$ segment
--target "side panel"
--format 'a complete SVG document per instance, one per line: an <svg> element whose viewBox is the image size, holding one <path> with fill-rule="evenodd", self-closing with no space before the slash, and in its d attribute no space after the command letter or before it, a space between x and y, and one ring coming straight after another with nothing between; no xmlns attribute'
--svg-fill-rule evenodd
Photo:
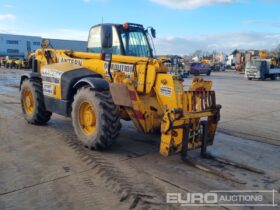
<svg viewBox="0 0 280 210"><path fill-rule="evenodd" d="M48 110L57 114L62 115L66 117L69 117L71 114L71 101L63 100L59 100L51 97L45 96L44 97L44 102L47 109Z"/></svg>
<svg viewBox="0 0 280 210"><path fill-rule="evenodd" d="M66 63L58 63L44 66L41 70L42 83L43 89L44 99L47 110L65 116L69 116L71 112L71 104L73 100L74 95L76 91L74 85L80 80L86 77L100 78L101 76L90 70L74 64Z"/></svg>
<svg viewBox="0 0 280 210"><path fill-rule="evenodd" d="M170 111L173 109L183 108L183 86L181 82L177 80L173 79L173 75L163 74L158 74L155 85L155 89L157 96L158 99L162 108L162 110L164 110L168 109Z"/></svg>

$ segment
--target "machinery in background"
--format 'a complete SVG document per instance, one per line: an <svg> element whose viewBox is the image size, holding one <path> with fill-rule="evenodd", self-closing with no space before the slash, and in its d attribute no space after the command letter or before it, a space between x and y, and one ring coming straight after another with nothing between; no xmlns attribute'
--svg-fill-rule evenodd
<svg viewBox="0 0 280 210"><path fill-rule="evenodd" d="M279 54L262 50L254 50L250 51L242 52L237 52L235 56L236 58L236 62L235 67L236 71L240 71L238 72L243 73L245 72L245 68L247 63L253 60L259 59L260 60L267 60L270 65L271 70L272 69L278 67L280 67L280 59Z"/></svg>
<svg viewBox="0 0 280 210"><path fill-rule="evenodd" d="M271 60L269 59L254 59L252 60L247 62L246 64L245 73L245 77L249 80L255 79L264 80L268 78L269 78L272 80L276 80L280 75L280 67L278 68L273 68L275 67L271 65Z"/></svg>
<svg viewBox="0 0 280 210"><path fill-rule="evenodd" d="M10 69L15 68L16 64L15 62L16 60L17 59L9 58L6 60L5 67L5 68L9 68Z"/></svg>
<svg viewBox="0 0 280 210"><path fill-rule="evenodd" d="M31 62L29 59L18 59L16 60L15 61L15 68L18 69L29 69L31 65L30 66Z"/></svg>
<svg viewBox="0 0 280 210"><path fill-rule="evenodd" d="M8 56L0 58L0 67L3 67L9 69L15 68L16 69L30 69L32 65L33 60L35 53L30 53L24 58L12 58Z"/></svg>
<svg viewBox="0 0 280 210"><path fill-rule="evenodd" d="M250 52L242 53L244 52L238 52L236 55L236 57L235 70L241 73L244 73L245 71L245 67L246 63L252 59L252 53Z"/></svg>
<svg viewBox="0 0 280 210"><path fill-rule="evenodd" d="M169 73L173 75L179 75L183 78L187 78L189 75L190 74L186 67L186 66L182 57L177 55L168 55L164 56L160 56L158 57L164 64L168 69Z"/></svg>
<svg viewBox="0 0 280 210"><path fill-rule="evenodd" d="M277 52L271 52L270 55L271 63L270 61L271 67L272 68L280 68L280 52L276 53Z"/></svg>
<svg viewBox="0 0 280 210"><path fill-rule="evenodd" d="M249 80L255 79L264 80L268 78L275 81L280 74L280 58L278 53L270 52L268 52L264 50L260 50L257 56L253 56L252 59L246 62L245 73L245 77Z"/></svg>
<svg viewBox="0 0 280 210"><path fill-rule="evenodd" d="M2 57L0 57L0 66L1 68L6 66L6 62L7 62L6 58Z"/></svg>

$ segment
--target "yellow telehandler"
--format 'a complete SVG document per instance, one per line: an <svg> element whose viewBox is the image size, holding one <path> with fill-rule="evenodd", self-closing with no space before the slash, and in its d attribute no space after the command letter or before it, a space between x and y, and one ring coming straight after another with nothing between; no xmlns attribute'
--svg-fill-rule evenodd
<svg viewBox="0 0 280 210"><path fill-rule="evenodd" d="M26 58L18 60L14 63L16 63L16 67L14 68L19 69L29 69L30 67L30 62L31 64L30 60L31 62L30 58Z"/></svg>
<svg viewBox="0 0 280 210"><path fill-rule="evenodd" d="M201 148L213 143L215 133L219 117L220 106L215 104L215 93L211 90L212 82L196 78L188 91L184 91L180 77L167 74L167 68L158 60L153 58L153 52L146 32L142 25L134 24L101 24L93 27L90 31L88 45L88 52L77 52L62 50L49 49L47 43L40 49L35 52L36 63L31 74L23 76L21 80L21 92L24 117L28 122L36 124L46 123L50 118L52 112L67 116L72 116L74 129L79 139L88 147L97 149L110 147L118 135L120 127L120 119L132 120L139 132L150 133L161 129L162 137L160 151L162 155L166 156L172 151L181 152L184 146L190 149ZM206 118L205 125L201 124L201 118ZM207 127L207 131L203 134L202 127Z"/></svg>
<svg viewBox="0 0 280 210"><path fill-rule="evenodd" d="M15 68L15 59L8 58L10 59L7 59L5 64L5 68L11 68L9 69Z"/></svg>
<svg viewBox="0 0 280 210"><path fill-rule="evenodd" d="M78 139L88 148L99 149L105 149L111 146L118 136L121 127L120 119L131 120L139 132L146 133L161 131L160 153L166 157L171 153L180 152L183 160L188 160L187 151L200 148L202 156L207 156L206 147L213 144L216 130L220 115L221 106L216 104L215 92L211 90L212 82L206 81L201 78L194 78L192 83L185 92L181 77L167 74L168 69L160 60L154 58L151 42L152 36L155 37L155 30L151 28L145 29L142 25L130 23L124 24L100 24L90 28L88 44L88 52L80 52L65 50L50 49L48 41L42 41L42 48L37 50L34 56L32 72L22 76L20 84L22 111L25 119L32 124L44 124L50 120L52 113L56 113L67 117L71 117L73 126ZM194 167L198 166L190 162Z"/></svg>
<svg viewBox="0 0 280 210"><path fill-rule="evenodd" d="M7 60L5 59L0 57L0 67L5 67Z"/></svg>

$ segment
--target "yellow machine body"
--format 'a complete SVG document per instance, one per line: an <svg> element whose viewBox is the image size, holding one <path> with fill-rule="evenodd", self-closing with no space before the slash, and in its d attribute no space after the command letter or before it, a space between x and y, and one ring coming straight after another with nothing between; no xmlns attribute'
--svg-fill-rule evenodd
<svg viewBox="0 0 280 210"><path fill-rule="evenodd" d="M120 111L122 118L132 120L138 131L145 133L151 133L158 130L162 132L160 151L162 155L167 156L171 151L180 152L182 148L183 132L183 125L187 124L191 124L190 134L191 138L188 144L188 149L200 148L202 145L200 132L201 128L199 123L203 117L209 122L208 132L209 142L213 142L218 120L219 111L211 100L214 96L214 92L211 92L212 82L203 80L199 78L195 78L191 86L185 92L181 77L166 74L167 70L166 66L162 64L160 60L140 57L113 55L112 60L111 69L113 76L113 81L111 81L107 71L108 69L108 62L101 59L101 55L92 53L65 51L67 50L40 49L36 51L35 56L39 63L38 63L41 75L54 74L58 76L68 71L72 71L81 67L85 67L100 75L111 83L111 93L116 104L120 106ZM43 80L44 94L57 99L61 99L61 80L57 84ZM48 62L45 56L47 50L52 56L52 60ZM128 94L123 99L119 99L120 95L125 95L124 91ZM132 66L135 66L135 73Z"/></svg>
<svg viewBox="0 0 280 210"><path fill-rule="evenodd" d="M188 150L204 147L213 143L216 130L219 119L220 106L216 105L215 98L215 92L211 90L212 86L212 81L205 81L201 78L194 78L192 84L188 87L184 88L183 81L181 77L168 74L168 69L160 59L144 57L112 54L111 62L106 61L101 53L83 52L78 52L66 50L58 50L47 48L37 49L34 56L37 62L37 71L42 79L42 83L44 96L60 101L64 100L63 96L66 88L62 76L81 69L94 72L109 82L110 90L114 103L119 106L119 113L122 119L131 120L139 132L146 133L161 132L161 137L160 152L163 156L167 156L173 152L181 152L185 141ZM207 121L207 132L203 137L202 121ZM202 140L207 138L207 145ZM67 88L74 89L73 84Z"/></svg>

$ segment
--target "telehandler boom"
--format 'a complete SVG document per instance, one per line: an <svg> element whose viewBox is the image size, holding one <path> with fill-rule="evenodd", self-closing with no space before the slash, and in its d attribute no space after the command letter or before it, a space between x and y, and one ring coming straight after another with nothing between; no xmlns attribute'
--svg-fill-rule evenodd
<svg viewBox="0 0 280 210"><path fill-rule="evenodd" d="M206 153L206 147L213 144L215 134L220 115L221 106L216 104L215 93L212 89L212 81L206 81L201 78L194 78L192 83L185 91L182 80L179 76L167 74L168 68L159 60L154 58L153 51L150 42L151 38L150 34L155 37L155 29L146 30L143 26L138 24L128 23L124 24L102 24L92 27L89 33L88 52L78 52L66 50L60 50L49 48L48 42L44 41L41 48L35 52L32 72L22 76L20 85L22 109L24 117L31 124L44 124L50 120L52 113L56 113L68 117L72 117L72 121L77 137L87 147L97 149L105 149L111 146L117 138L121 127L120 119L131 120L139 132L148 133L160 131L161 135L160 153L165 157L174 152L181 152L182 157L186 157L187 151L200 148L203 155Z"/></svg>

